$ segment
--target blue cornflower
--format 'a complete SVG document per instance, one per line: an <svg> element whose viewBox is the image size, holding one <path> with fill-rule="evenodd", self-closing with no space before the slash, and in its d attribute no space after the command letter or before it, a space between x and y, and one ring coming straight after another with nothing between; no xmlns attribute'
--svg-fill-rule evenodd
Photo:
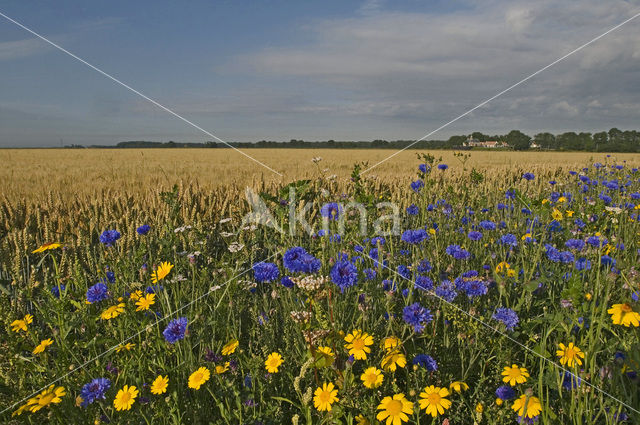
<svg viewBox="0 0 640 425"><path fill-rule="evenodd" d="M464 289L468 297L471 298L483 295L485 295L488 291L487 285L483 281L479 280L471 280L465 282Z"/></svg>
<svg viewBox="0 0 640 425"><path fill-rule="evenodd" d="M327 203L323 205L320 211L321 215L326 218L333 220L337 220L342 212L342 206L337 203L333 202L331 203Z"/></svg>
<svg viewBox="0 0 640 425"><path fill-rule="evenodd" d="M372 238L370 242L372 246L376 247L379 243L380 246L384 246L386 242L385 238L382 236L378 236L373 238Z"/></svg>
<svg viewBox="0 0 640 425"><path fill-rule="evenodd" d="M341 260L336 262L336 263L331 270L330 275L333 282L335 284L339 287L343 293L345 289L357 284L358 278L358 270L352 263L347 260Z"/></svg>
<svg viewBox="0 0 640 425"><path fill-rule="evenodd" d="M438 169L442 171L447 170L449 168L447 164L442 163L437 166Z"/></svg>
<svg viewBox="0 0 640 425"><path fill-rule="evenodd" d="M363 270L364 275L366 280L374 280L376 276L376 270L369 268Z"/></svg>
<svg viewBox="0 0 640 425"><path fill-rule="evenodd" d="M111 386L111 381L106 378L95 378L91 382L84 385L81 390L80 395L82 399L81 406L86 407L90 404L99 399L105 399L105 393Z"/></svg>
<svg viewBox="0 0 640 425"><path fill-rule="evenodd" d="M598 236L592 236L587 239L587 243L595 247L600 247L605 245L609 242L608 241L607 239L603 237L602 239Z"/></svg>
<svg viewBox="0 0 640 425"><path fill-rule="evenodd" d="M61 285L56 285L52 286L50 290L53 296L57 298L60 298L60 291L64 291L66 288L67 287L63 284L59 284Z"/></svg>
<svg viewBox="0 0 640 425"><path fill-rule="evenodd" d="M488 220L484 220L479 223L479 226L485 230L495 230L496 228L496 224L493 222Z"/></svg>
<svg viewBox="0 0 640 425"><path fill-rule="evenodd" d="M510 386L504 385L499 387L498 387L495 392L496 397L504 401L514 399L516 396L516 391Z"/></svg>
<svg viewBox="0 0 640 425"><path fill-rule="evenodd" d="M116 230L105 230L100 236L99 238L100 242L104 244L108 247L111 247L119 238L120 240L121 234Z"/></svg>
<svg viewBox="0 0 640 425"><path fill-rule="evenodd" d="M585 270L590 270L591 268L591 263L588 259L584 258L578 258L580 259L576 260L575 265L576 270L580 271Z"/></svg>
<svg viewBox="0 0 640 425"><path fill-rule="evenodd" d="M581 378L580 378L574 374L567 371L566 370L563 374L561 371L560 375L562 378L562 385L563 389L567 390L571 390L580 386L581 382Z"/></svg>
<svg viewBox="0 0 640 425"><path fill-rule="evenodd" d="M578 239L569 239L565 242L565 246L570 249L574 249L578 251L582 250L584 248L585 244L586 243L582 240Z"/></svg>
<svg viewBox="0 0 640 425"><path fill-rule="evenodd" d="M457 294L454 285L451 281L447 280L443 280L440 285L435 289L435 294L439 297L447 301L448 302L452 302L456 298Z"/></svg>
<svg viewBox="0 0 640 425"><path fill-rule="evenodd" d="M262 283L266 282L270 282L278 278L280 273L278 268L276 264L264 262L258 262L253 265L254 277L257 282Z"/></svg>
<svg viewBox="0 0 640 425"><path fill-rule="evenodd" d="M186 317L181 317L171 321L167 326L163 332L164 339L171 344L173 344L180 340L184 339L188 321Z"/></svg>
<svg viewBox="0 0 640 425"><path fill-rule="evenodd" d="M527 172L528 173L524 173L522 177L523 178L526 180L530 181L535 179L535 175L533 173Z"/></svg>
<svg viewBox="0 0 640 425"><path fill-rule="evenodd" d="M115 283L116 279L115 274L113 271L107 271L106 274L106 279L108 283Z"/></svg>
<svg viewBox="0 0 640 425"><path fill-rule="evenodd" d="M451 243L445 250L445 252L449 255L453 256L454 254L462 249L460 245L452 244Z"/></svg>
<svg viewBox="0 0 640 425"><path fill-rule="evenodd" d="M419 208L414 204L413 204L406 208L406 210L407 214L411 215L415 215L419 214Z"/></svg>
<svg viewBox="0 0 640 425"><path fill-rule="evenodd" d="M464 249L457 250L459 251L454 252L453 257L458 260L464 260L468 259L471 255L470 252Z"/></svg>
<svg viewBox="0 0 640 425"><path fill-rule="evenodd" d="M417 269L418 273L427 273L432 270L432 266L430 262L426 259L422 259L424 260L421 260L416 269Z"/></svg>
<svg viewBox="0 0 640 425"><path fill-rule="evenodd" d="M281 284L282 285L288 288L290 288L294 286L294 282L287 276L283 276L280 282Z"/></svg>
<svg viewBox="0 0 640 425"><path fill-rule="evenodd" d="M476 241L480 240L483 236L483 234L481 232L477 231L470 231L467 236L468 236L469 239L473 241Z"/></svg>
<svg viewBox="0 0 640 425"><path fill-rule="evenodd" d="M404 232L401 237L401 240L407 243L412 244L417 244L421 242L426 239L427 239L428 235L424 229L419 229L413 230L409 229Z"/></svg>
<svg viewBox="0 0 640 425"><path fill-rule="evenodd" d="M492 318L501 322L505 325L507 330L512 330L518 325L519 321L518 314L513 310L508 308L502 307L498 307Z"/></svg>
<svg viewBox="0 0 640 425"><path fill-rule="evenodd" d="M411 277L411 272L409 268L407 266L400 264L397 268L397 273L405 279L409 280Z"/></svg>
<svg viewBox="0 0 640 425"><path fill-rule="evenodd" d="M140 235L145 235L149 232L150 228L151 227L147 224L146 224L139 226L136 230L136 232Z"/></svg>
<svg viewBox="0 0 640 425"><path fill-rule="evenodd" d="M418 168L420 172L425 173L427 173L428 169L428 168L427 164L426 164L422 163L424 164L419 164Z"/></svg>
<svg viewBox="0 0 640 425"><path fill-rule="evenodd" d="M433 280L426 276L417 276L415 280L414 287L423 290L428 291L432 291L434 286Z"/></svg>
<svg viewBox="0 0 640 425"><path fill-rule="evenodd" d="M515 235L511 234L506 234L501 237L501 241L502 243L513 247L517 246L517 239Z"/></svg>
<svg viewBox="0 0 640 425"><path fill-rule="evenodd" d="M420 179L418 179L410 184L411 189L416 193L419 193L420 191L424 186L424 182Z"/></svg>
<svg viewBox="0 0 640 425"><path fill-rule="evenodd" d="M405 307L403 310L403 319L408 325L413 326L415 332L420 333L424 330L424 326L429 323L432 319L430 312L430 310L426 309L417 302Z"/></svg>
<svg viewBox="0 0 640 425"><path fill-rule="evenodd" d="M88 289L86 293L86 297L88 302L93 303L101 301L106 299L110 296L108 294L108 289L105 283L99 282L94 285Z"/></svg>
<svg viewBox="0 0 640 425"><path fill-rule="evenodd" d="M294 273L298 272L307 273L315 273L321 268L321 262L301 247L295 246L286 251L283 257L283 264L288 270Z"/></svg>
<svg viewBox="0 0 640 425"><path fill-rule="evenodd" d="M436 371L438 368L437 362L430 356L425 354L419 354L414 357L412 362L413 364L424 368L431 372Z"/></svg>

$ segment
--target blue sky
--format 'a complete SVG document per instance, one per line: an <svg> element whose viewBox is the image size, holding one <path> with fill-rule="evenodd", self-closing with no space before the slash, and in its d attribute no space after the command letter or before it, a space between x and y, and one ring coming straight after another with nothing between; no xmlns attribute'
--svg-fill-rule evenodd
<svg viewBox="0 0 640 425"><path fill-rule="evenodd" d="M0 11L17 20L226 141L288 140L292 138L314 140L416 139L640 11L638 2L613 0L604 4L598 1L428 1L407 0L394 2L222 1L211 2L123 1L4 1ZM113 144L124 140L187 141L200 142L212 139L0 17L0 146L59 146L61 138L65 144ZM639 18L431 137L440 139L477 130L493 134L519 128L529 132L578 130L593 131L611 128L639 128L637 71L640 59L640 22Z"/></svg>

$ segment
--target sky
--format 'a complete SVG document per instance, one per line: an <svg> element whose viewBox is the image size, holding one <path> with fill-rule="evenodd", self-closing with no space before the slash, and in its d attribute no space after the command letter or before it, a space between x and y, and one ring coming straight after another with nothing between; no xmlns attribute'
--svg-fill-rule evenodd
<svg viewBox="0 0 640 425"><path fill-rule="evenodd" d="M640 11L640 1L563 0L509 1L486 0L308 1L129 1L2 1L0 11L223 140L250 142L262 140L416 140L629 18ZM67 145L109 145L128 140L204 142L213 138L112 81L0 16L0 147L39 147ZM611 128L640 129L640 17L625 25L429 137L434 140L475 131L502 135L515 128L527 132L599 131Z"/></svg>

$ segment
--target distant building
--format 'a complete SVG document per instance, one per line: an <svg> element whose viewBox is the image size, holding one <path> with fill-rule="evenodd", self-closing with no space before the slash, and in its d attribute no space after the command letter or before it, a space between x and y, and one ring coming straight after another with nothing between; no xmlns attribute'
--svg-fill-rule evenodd
<svg viewBox="0 0 640 425"><path fill-rule="evenodd" d="M502 141L481 141L474 139L470 136L462 145L466 147L495 148L505 148L510 146Z"/></svg>
<svg viewBox="0 0 640 425"><path fill-rule="evenodd" d="M537 144L535 140L532 140L530 144L530 148L535 149L542 147L538 144L538 142Z"/></svg>

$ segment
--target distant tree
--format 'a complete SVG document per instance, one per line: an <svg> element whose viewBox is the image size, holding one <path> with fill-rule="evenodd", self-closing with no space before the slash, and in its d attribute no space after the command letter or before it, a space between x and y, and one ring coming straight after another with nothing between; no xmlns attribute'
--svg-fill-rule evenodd
<svg viewBox="0 0 640 425"><path fill-rule="evenodd" d="M518 130L512 130L509 134L505 136L505 141L515 150L527 150L530 146L531 138L527 135L523 133Z"/></svg>
<svg viewBox="0 0 640 425"><path fill-rule="evenodd" d="M539 133L534 136L535 141L541 148L546 149L554 149L556 144L556 139L554 135L550 133L546 132L544 133Z"/></svg>
<svg viewBox="0 0 640 425"><path fill-rule="evenodd" d="M490 136L484 134L480 132L473 132L471 136L472 138L482 142L490 140Z"/></svg>
<svg viewBox="0 0 640 425"><path fill-rule="evenodd" d="M460 135L456 136L452 136L448 139L447 143L448 147L458 147L463 145L463 143L468 139L464 136Z"/></svg>
<svg viewBox="0 0 640 425"><path fill-rule="evenodd" d="M604 131L593 134L593 138L594 148L597 151L604 151L606 150L606 146L608 142L608 136L607 132Z"/></svg>

